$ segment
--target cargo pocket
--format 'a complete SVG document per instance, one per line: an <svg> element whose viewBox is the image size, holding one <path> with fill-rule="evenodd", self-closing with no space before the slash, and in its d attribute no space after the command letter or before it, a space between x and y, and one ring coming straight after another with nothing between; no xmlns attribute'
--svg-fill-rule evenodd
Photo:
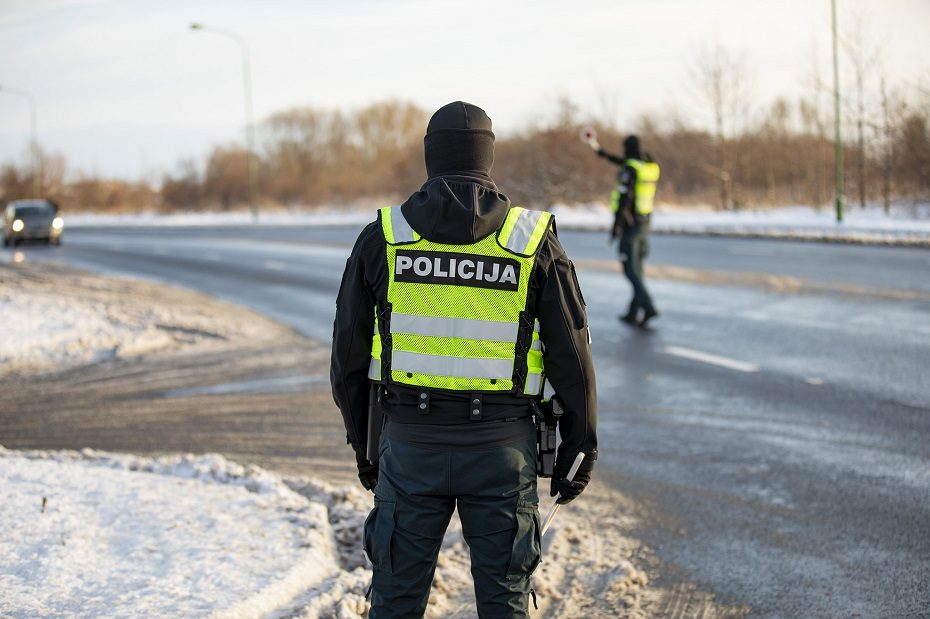
<svg viewBox="0 0 930 619"><path fill-rule="evenodd" d="M516 505L516 530L512 546L511 558L507 573L508 580L518 580L529 576L539 564L541 559L541 550L540 523L538 511L534 504L521 500Z"/></svg>
<svg viewBox="0 0 930 619"><path fill-rule="evenodd" d="M366 554L374 567L389 574L392 573L391 552L391 544L393 536L395 523L395 503L376 499L374 508L366 519L364 527L364 546Z"/></svg>

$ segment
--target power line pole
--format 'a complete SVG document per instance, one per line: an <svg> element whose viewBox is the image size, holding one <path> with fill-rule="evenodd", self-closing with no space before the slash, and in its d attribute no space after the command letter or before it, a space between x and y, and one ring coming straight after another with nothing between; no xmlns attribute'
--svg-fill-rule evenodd
<svg viewBox="0 0 930 619"><path fill-rule="evenodd" d="M836 219L840 224L843 220L843 160L841 130L839 73L836 6L836 0L831 0L832 18L833 75L834 79L835 147L835 168L834 172L835 180L835 199Z"/></svg>

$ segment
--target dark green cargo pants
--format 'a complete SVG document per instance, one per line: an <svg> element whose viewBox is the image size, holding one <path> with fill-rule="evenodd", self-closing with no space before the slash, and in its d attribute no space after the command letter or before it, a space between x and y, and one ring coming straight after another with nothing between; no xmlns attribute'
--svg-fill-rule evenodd
<svg viewBox="0 0 930 619"><path fill-rule="evenodd" d="M633 287L633 297L628 308L627 315L635 318L640 308L648 314L652 314L656 311L651 297L645 285L643 271L644 262L649 250L648 238L649 232L649 223L645 221L640 221L624 229L619 243L620 260L625 275Z"/></svg>
<svg viewBox="0 0 930 619"><path fill-rule="evenodd" d="M442 540L454 509L458 508L465 540L469 548L479 618L528 618L529 577L540 561L541 547L535 465L535 442L533 438L508 445L479 450L445 451L418 447L382 436L380 446L380 471L375 493L375 506L366 521L364 535L365 549L374 567L370 619L422 617L425 611Z"/></svg>

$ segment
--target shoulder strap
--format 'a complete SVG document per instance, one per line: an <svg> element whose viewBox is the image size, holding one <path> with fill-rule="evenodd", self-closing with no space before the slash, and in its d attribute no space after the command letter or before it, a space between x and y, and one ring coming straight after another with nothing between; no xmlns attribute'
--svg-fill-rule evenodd
<svg viewBox="0 0 930 619"><path fill-rule="evenodd" d="M529 257L535 254L554 219L551 213L527 209L520 207L512 207L509 211L502 226L497 234L497 241L500 246L510 252L523 257Z"/></svg>
<svg viewBox="0 0 930 619"><path fill-rule="evenodd" d="M401 206L379 208L379 215L383 234L387 243L392 245L405 244L416 242L421 239L420 235L415 232L404 217L401 210Z"/></svg>

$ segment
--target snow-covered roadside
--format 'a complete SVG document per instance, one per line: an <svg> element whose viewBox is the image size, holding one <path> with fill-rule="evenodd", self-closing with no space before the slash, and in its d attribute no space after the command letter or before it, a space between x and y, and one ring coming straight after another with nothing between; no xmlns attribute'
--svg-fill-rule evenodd
<svg viewBox="0 0 930 619"><path fill-rule="evenodd" d="M370 578L361 553L362 526L373 499L360 488L333 486L310 477L286 479L254 466L244 467L215 454L144 457L95 451L19 452L0 448L0 520L4 533L0 538L0 616L26 618L60 616L117 617L282 617L356 619L368 615L364 593ZM546 542L544 562L533 578L542 608L533 616L586 617L637 616L649 579L630 562L639 545L619 533L630 526L612 499L600 494L563 510ZM468 553L457 518L445 537L427 615L431 619L475 615Z"/></svg>
<svg viewBox="0 0 930 619"><path fill-rule="evenodd" d="M129 357L195 345L199 347L238 338L271 337L282 332L283 328L253 312L226 304L193 292L146 283L105 277L52 265L0 265L0 376L92 363L118 357Z"/></svg>
<svg viewBox="0 0 930 619"><path fill-rule="evenodd" d="M758 237L874 244L930 245L930 214L922 219L915 219L905 211L895 211L888 217L879 209L847 209L843 223L837 223L833 212L827 209L819 210L808 207L787 207L757 210L721 211L693 208L658 208L652 217L651 230L658 233ZM565 229L606 230L613 217L605 206L595 204L569 207L557 206L553 208L560 227Z"/></svg>
<svg viewBox="0 0 930 619"><path fill-rule="evenodd" d="M365 225L374 219L377 206L369 209L331 209L275 211L262 211L257 221L248 211L174 213L170 214L148 213L111 215L107 214L79 213L66 216L66 227L143 226L186 226L251 225L274 226L307 225Z"/></svg>
<svg viewBox="0 0 930 619"><path fill-rule="evenodd" d="M25 452L0 449L0 616L5 617L282 617L356 619L368 614L363 594L369 580L361 550L363 522L372 505L372 496L355 483L344 487L309 477L289 478L251 466L240 466L216 454L149 457L91 451ZM33 351L31 364L19 364L17 372L98 358L98 340L87 336L97 324L106 336L106 350L127 351L136 333L164 327L159 320L171 317L171 330L183 336L165 349L144 348L156 352L243 337L274 337L281 327L248 311L221 304L200 295L163 286L85 275L69 269L0 266L0 320L9 321L0 350L5 355L10 342ZM533 577L541 608L531 616L597 619L651 616L643 607L662 605L663 590L648 586L648 578L634 565L648 551L624 533L636 527L633 503L595 481L582 498L562 510L544 544L544 561ZM475 611L467 546L456 518L444 540L427 615L430 619L474 617ZM59 325L71 325L62 331L76 337L77 356L60 355L61 339L46 336ZM539 511L547 511L552 499L543 495Z"/></svg>
<svg viewBox="0 0 930 619"><path fill-rule="evenodd" d="M887 215L879 208L847 209L844 223L837 224L833 211L800 206L723 212L706 208L658 207L653 217L653 232L761 237L880 244L930 245L930 207L922 208L923 218L913 219L913 209L898 209ZM374 209L356 210L330 210L297 211L263 213L256 225L248 212L111 215L78 214L67 216L68 227L92 227L130 225L147 226L195 226L240 225L284 226L293 225L363 225L374 218ZM604 204L571 205L553 205L561 229L606 230L613 217Z"/></svg>
<svg viewBox="0 0 930 619"><path fill-rule="evenodd" d="M335 533L348 526L356 526L361 513L345 499L346 493L320 487L312 498L295 493L278 477L255 467L243 467L216 455L150 458L94 452L17 452L0 449L0 521L4 532L0 539L0 617L86 616L91 617L257 617L279 609L309 589L322 595L337 588L341 594L320 609L320 616L358 617L364 609L364 573L361 567L351 571L342 568Z"/></svg>

